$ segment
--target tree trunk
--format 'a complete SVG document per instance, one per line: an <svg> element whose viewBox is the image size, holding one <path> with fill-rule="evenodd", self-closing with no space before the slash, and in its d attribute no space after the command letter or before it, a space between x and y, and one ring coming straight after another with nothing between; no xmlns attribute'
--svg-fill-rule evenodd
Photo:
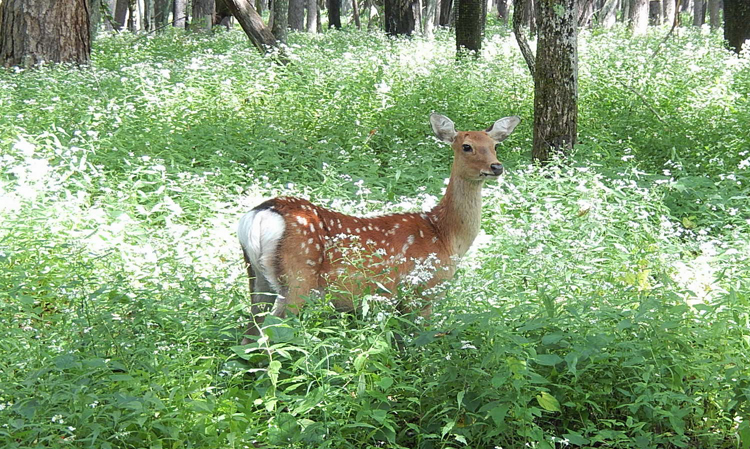
<svg viewBox="0 0 750 449"><path fill-rule="evenodd" d="M136 9L136 0L130 0L128 4L128 8L127 29L131 32L137 32L137 24L135 11Z"/></svg>
<svg viewBox="0 0 750 449"><path fill-rule="evenodd" d="M128 15L129 0L116 0L113 19L115 23L114 26L116 31L121 31L126 24L127 15Z"/></svg>
<svg viewBox="0 0 750 449"><path fill-rule="evenodd" d="M508 23L508 0L496 0L497 15L498 19L507 25Z"/></svg>
<svg viewBox="0 0 750 449"><path fill-rule="evenodd" d="M633 35L645 35L648 27L649 7L649 0L633 0L630 9L630 25Z"/></svg>
<svg viewBox="0 0 750 449"><path fill-rule="evenodd" d="M704 0L694 0L693 19L693 26L701 26L705 23L705 19L706 5Z"/></svg>
<svg viewBox="0 0 750 449"><path fill-rule="evenodd" d="M543 163L549 161L552 152L564 154L574 146L577 138L577 55L576 0L547 0L538 2L538 39L536 60L534 108L534 128L532 158Z"/></svg>
<svg viewBox="0 0 750 449"><path fill-rule="evenodd" d="M440 1L440 11L439 26L450 26L450 20L452 8L453 0L437 0Z"/></svg>
<svg viewBox="0 0 750 449"><path fill-rule="evenodd" d="M290 29L297 31L304 31L305 7L305 0L289 0L288 17L288 24Z"/></svg>
<svg viewBox="0 0 750 449"><path fill-rule="evenodd" d="M101 20L102 12L102 0L87 0L88 2L89 19L90 25L89 29L90 31L90 40L93 41L99 29Z"/></svg>
<svg viewBox="0 0 750 449"><path fill-rule="evenodd" d="M331 28L341 29L341 0L327 0L328 23L328 27Z"/></svg>
<svg viewBox="0 0 750 449"><path fill-rule="evenodd" d="M615 25L616 21L617 6L618 0L606 0L603 5L600 11L599 20L600 25L605 28L611 28Z"/></svg>
<svg viewBox="0 0 750 449"><path fill-rule="evenodd" d="M280 42L286 43L287 38L288 20L289 0L273 0L272 6L274 19L272 29L272 33L277 41Z"/></svg>
<svg viewBox="0 0 750 449"><path fill-rule="evenodd" d="M750 3L746 0L724 0L724 36L728 47L739 54L745 40L750 39Z"/></svg>
<svg viewBox="0 0 750 449"><path fill-rule="evenodd" d="M2 0L0 4L0 64L6 67L19 66L30 68L38 64L51 62L58 63L63 62L79 64L89 63L91 48L90 24L87 0L72 0L51 2L47 0Z"/></svg>
<svg viewBox="0 0 750 449"><path fill-rule="evenodd" d="M307 31L310 33L317 33L317 27L318 7L317 0L307 0Z"/></svg>
<svg viewBox="0 0 750 449"><path fill-rule="evenodd" d="M520 50L529 69L532 77L535 77L535 57L530 48L524 29L525 25L523 11L525 0L514 0L513 3L514 10L513 17L513 31Z"/></svg>
<svg viewBox="0 0 750 449"><path fill-rule="evenodd" d="M676 0L663 0L664 22L669 25L673 25L676 17Z"/></svg>
<svg viewBox="0 0 750 449"><path fill-rule="evenodd" d="M658 26L662 24L663 16L662 8L662 4L661 0L651 0L649 3L649 22L651 25Z"/></svg>
<svg viewBox="0 0 750 449"><path fill-rule="evenodd" d="M358 1L356 0L352 0L352 13L356 28L359 30L361 29L361 25L359 9Z"/></svg>
<svg viewBox="0 0 750 449"><path fill-rule="evenodd" d="M458 0L456 26L456 43L457 55L468 52L474 52L477 57L481 46L483 27L482 14L483 10L482 3L486 0Z"/></svg>
<svg viewBox="0 0 750 449"><path fill-rule="evenodd" d="M161 30L167 27L168 23L169 15L169 10L170 4L169 0L153 0L153 7L154 11L153 18L154 26L156 30Z"/></svg>
<svg viewBox="0 0 750 449"><path fill-rule="evenodd" d="M426 37L431 39L434 35L435 20L438 2L438 0L426 0L426 10L424 22L423 32Z"/></svg>
<svg viewBox="0 0 750 449"><path fill-rule="evenodd" d="M415 17L413 9L413 0L384 0L385 32L390 36L405 35L410 36L415 28Z"/></svg>
<svg viewBox="0 0 750 449"><path fill-rule="evenodd" d="M256 48L262 53L266 53L269 49L277 46L276 41L272 33L266 26L262 19L249 0L225 0L228 7Z"/></svg>
<svg viewBox="0 0 750 449"><path fill-rule="evenodd" d="M582 28L591 26L591 20L594 14L594 0L580 0L578 8L578 15L577 19L578 27Z"/></svg>
<svg viewBox="0 0 750 449"><path fill-rule="evenodd" d="M213 18L215 11L215 0L192 0L192 19L190 27L193 31L210 31L213 24Z"/></svg>
<svg viewBox="0 0 750 449"><path fill-rule="evenodd" d="M711 30L717 30L721 25L720 16L721 0L708 0L708 6L710 26Z"/></svg>
<svg viewBox="0 0 750 449"><path fill-rule="evenodd" d="M185 28L187 20L187 0L174 0L173 7L173 26L177 28Z"/></svg>

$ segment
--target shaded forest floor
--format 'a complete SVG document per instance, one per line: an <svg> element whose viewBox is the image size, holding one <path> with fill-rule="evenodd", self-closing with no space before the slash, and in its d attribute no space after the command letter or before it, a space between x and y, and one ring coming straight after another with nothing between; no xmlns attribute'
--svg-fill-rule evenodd
<svg viewBox="0 0 750 449"><path fill-rule="evenodd" d="M662 45L665 28L633 40L625 30L582 32L580 39L579 143L571 157L542 168L529 165L534 86L508 29L491 25L479 60L455 61L453 36L440 30L435 41L389 39L382 35L349 31L289 36L291 65L281 68L260 57L239 30L207 37L171 32L156 36L112 35L97 38L91 67L0 72L0 318L0 446L4 447L332 447L478 448L557 447L750 447L750 260L750 59L725 52L718 35L686 28ZM459 129L482 129L500 117L519 114L524 120L498 152L509 173L486 189L482 234L435 306L435 318L425 327L373 297L359 298L364 312L338 318L321 303L274 327L271 340L240 348L238 328L247 320L249 296L234 228L241 214L267 196L292 193L354 215L411 210L436 202L449 172L450 150L432 138L427 116L435 110L452 118Z"/></svg>

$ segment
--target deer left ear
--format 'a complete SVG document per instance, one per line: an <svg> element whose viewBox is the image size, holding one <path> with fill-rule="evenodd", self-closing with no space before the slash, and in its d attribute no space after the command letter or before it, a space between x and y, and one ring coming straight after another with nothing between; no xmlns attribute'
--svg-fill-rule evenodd
<svg viewBox="0 0 750 449"><path fill-rule="evenodd" d="M497 142L500 142L507 138L521 121L520 117L516 116L510 116L498 120L486 131L490 138L491 138Z"/></svg>
<svg viewBox="0 0 750 449"><path fill-rule="evenodd" d="M437 137L444 142L449 143L453 143L458 133L455 129L454 123L448 118L439 114L434 113L430 115L430 121L434 132Z"/></svg>

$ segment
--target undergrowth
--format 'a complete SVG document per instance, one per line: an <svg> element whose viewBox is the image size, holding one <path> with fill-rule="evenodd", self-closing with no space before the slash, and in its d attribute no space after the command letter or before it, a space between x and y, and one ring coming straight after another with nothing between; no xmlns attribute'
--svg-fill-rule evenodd
<svg viewBox="0 0 750 449"><path fill-rule="evenodd" d="M92 66L78 70L62 66L0 72L0 317L6 331L0 339L0 441L3 447L346 447L470 448L563 447L750 447L750 377L746 355L750 346L750 217L747 206L750 159L750 60L722 50L719 35L683 28L663 44L663 28L644 38L630 38L624 29L580 33L580 144L571 156L543 168L528 165L533 104L531 79L507 28L492 27L478 60L455 61L451 34L440 29L435 40L399 40L348 30L320 35L290 34L290 64L282 68L259 56L239 30L202 36L169 31L157 36L105 35L96 39ZM508 175L486 188L482 232L455 279L443 287L428 323L365 297L361 313L340 316L321 303L308 306L298 318L268 322L270 337L248 346L239 345L250 299L234 229L241 214L268 196L293 193L348 213L360 215L418 209L435 202L449 173L450 150L431 137L427 117L433 110L450 116L461 129L482 129L500 117L518 114L524 121L499 150Z"/></svg>

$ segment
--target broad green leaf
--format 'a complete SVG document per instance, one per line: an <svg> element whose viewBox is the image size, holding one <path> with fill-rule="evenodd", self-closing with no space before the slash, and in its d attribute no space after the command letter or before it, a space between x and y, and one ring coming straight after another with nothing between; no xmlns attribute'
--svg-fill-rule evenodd
<svg viewBox="0 0 750 449"><path fill-rule="evenodd" d="M536 396L538 402L541 407L545 410L553 412L560 412L561 410L560 405L557 399L553 396L547 392L542 391L541 394Z"/></svg>

